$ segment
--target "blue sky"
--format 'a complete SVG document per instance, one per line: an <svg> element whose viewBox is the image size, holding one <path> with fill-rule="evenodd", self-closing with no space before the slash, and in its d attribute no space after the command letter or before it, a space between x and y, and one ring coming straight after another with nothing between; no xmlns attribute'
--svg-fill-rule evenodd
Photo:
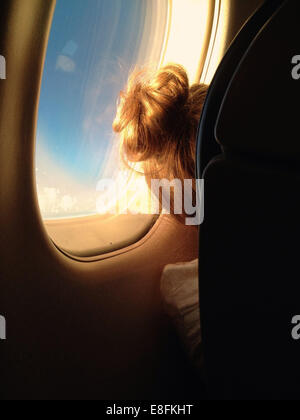
<svg viewBox="0 0 300 420"><path fill-rule="evenodd" d="M152 0L57 0L56 8L49 41L42 84L39 111L37 142L37 179L39 188L66 189L61 175L61 186L53 172L62 173L80 185L93 190L106 163L107 153L112 146L113 140L111 128L116 109L116 103L119 92L125 85L130 70L137 64L142 64L141 51L141 40L145 38L145 28L149 28L149 40L157 28L155 24L155 17L151 10ZM166 16L167 0L158 0L160 8ZM160 45L156 49L156 60L159 56L165 28L162 28ZM75 194L64 190L64 194ZM44 212L45 217L52 211Z"/></svg>
<svg viewBox="0 0 300 420"><path fill-rule="evenodd" d="M117 96L123 85L130 68L136 60L137 48L143 27L145 16L144 0L71 0L58 0L49 43L43 79L39 115L39 129L49 144L44 144L57 163L77 177L88 182L97 178L109 141ZM98 91L93 99L94 103L88 110L89 88L93 89L96 80ZM105 112L105 120L98 123ZM87 2L90 7L86 7Z"/></svg>

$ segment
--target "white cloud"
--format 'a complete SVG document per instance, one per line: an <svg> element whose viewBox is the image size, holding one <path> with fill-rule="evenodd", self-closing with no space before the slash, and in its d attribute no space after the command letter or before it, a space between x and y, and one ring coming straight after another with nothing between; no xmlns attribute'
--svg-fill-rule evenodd
<svg viewBox="0 0 300 420"><path fill-rule="evenodd" d="M62 168L57 165L50 157L42 145L42 139L38 139L37 160L39 171L36 172L37 190L41 213L44 219L63 217L70 217L78 215L84 215L92 213L96 213L96 207L97 197L96 186L88 186L75 179Z"/></svg>
<svg viewBox="0 0 300 420"><path fill-rule="evenodd" d="M66 216L77 213L81 209L78 205L78 201L76 197L68 194L64 195L61 192L58 188L48 187L38 188L38 195L39 203L42 214L48 217L61 217Z"/></svg>
<svg viewBox="0 0 300 420"><path fill-rule="evenodd" d="M64 212L71 212L74 208L77 203L77 199L76 198L69 195L65 195L61 198L60 205Z"/></svg>
<svg viewBox="0 0 300 420"><path fill-rule="evenodd" d="M58 56L56 64L56 69L69 73L74 72L76 67L76 65L74 61L70 58L66 56L62 55Z"/></svg>

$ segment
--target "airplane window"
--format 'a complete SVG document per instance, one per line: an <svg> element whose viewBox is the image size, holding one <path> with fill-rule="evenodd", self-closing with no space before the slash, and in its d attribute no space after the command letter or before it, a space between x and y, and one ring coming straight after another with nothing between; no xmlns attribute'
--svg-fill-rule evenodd
<svg viewBox="0 0 300 420"><path fill-rule="evenodd" d="M36 168L37 190L41 213L50 235L67 249L72 249L72 239L80 223L79 219L89 221L92 233L95 237L93 222L99 212L99 193L97 186L102 178L112 176L124 180L123 173L119 171L118 146L112 132L112 122L114 118L119 91L123 88L132 69L137 66L158 66L161 60L167 35L170 4L168 0L88 0L58 0L51 30L44 70L39 109L36 154ZM136 218L135 227L141 232L145 230L145 219L149 225L149 214L147 219ZM94 237L94 242L89 251L84 251L81 244L78 248L78 255L94 252L98 238ZM66 233L66 226L74 226L73 236ZM106 210L104 202L100 205L102 217ZM106 239L106 246L112 245L113 240Z"/></svg>

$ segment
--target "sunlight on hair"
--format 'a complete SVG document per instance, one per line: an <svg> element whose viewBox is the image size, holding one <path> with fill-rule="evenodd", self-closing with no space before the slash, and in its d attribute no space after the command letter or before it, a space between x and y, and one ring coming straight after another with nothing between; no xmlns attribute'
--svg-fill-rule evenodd
<svg viewBox="0 0 300 420"><path fill-rule="evenodd" d="M148 71L153 70L154 84L140 79L148 75L144 73L134 73L134 79L130 80L127 91L121 93L121 101L114 127L116 132L121 133L121 137L125 138L124 149L127 154L127 163L133 170L121 166L113 169L114 175L106 178L114 179L114 185L108 183L106 189L103 183L98 191L97 212L103 214L122 214L126 213L153 214L153 210L157 204L152 202L153 198L147 182L144 176L138 173L142 167L142 163L130 163L130 158L137 160L140 152L141 161L154 155L155 148L162 158L164 151L158 152L159 146L154 140L160 138L161 134L152 132L154 127L150 130L144 119L143 133L149 133L147 139L143 139L147 147L140 147L142 140L136 141L136 131L139 106L143 106L149 120L154 121L153 116L149 117L147 113L154 112L164 130L171 129L166 126L167 119L160 116L159 111L165 115L171 105L164 102L158 108L155 88L155 83L159 83L169 89L175 89L171 81L165 86L170 77L170 70L172 70L178 98L185 95L179 89L184 90L185 82L182 75L183 67L179 69L174 66L167 72L163 72L158 76L155 69L148 66ZM168 21L166 27L164 46L161 54L160 69L173 62L182 64L189 77L190 84L199 82L201 70L204 64L206 51L204 47L210 35L211 24L209 17L214 9L211 3L207 0L170 0L168 7ZM191 132L185 133L186 137L194 138L194 127L199 118L206 91L202 87L201 96L195 89L192 93L199 103L198 109L191 109L191 114L189 122L193 128ZM165 172L169 170L170 163L168 158L165 163ZM148 39L143 39L142 45L146 44ZM126 101L126 108L122 106L122 101ZM154 9L155 13L160 14L159 9ZM177 144L178 138L172 142ZM179 120L176 113L175 121ZM110 159L106 162L116 161ZM177 166L174 161L172 166ZM182 172L178 178L182 178ZM189 174L191 178L194 174ZM112 173L111 169L107 172ZM182 115L181 111L178 115Z"/></svg>

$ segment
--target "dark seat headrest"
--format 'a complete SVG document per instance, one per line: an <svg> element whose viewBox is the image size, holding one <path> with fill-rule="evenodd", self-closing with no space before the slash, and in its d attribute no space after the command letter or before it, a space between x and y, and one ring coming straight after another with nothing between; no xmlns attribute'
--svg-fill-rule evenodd
<svg viewBox="0 0 300 420"><path fill-rule="evenodd" d="M219 143L226 149L243 153L250 153L271 159L290 161L300 161L300 64L300 41L299 17L300 7L300 0L287 0L283 5L261 30L252 43L242 60L235 73L225 96L216 125L216 137Z"/></svg>

